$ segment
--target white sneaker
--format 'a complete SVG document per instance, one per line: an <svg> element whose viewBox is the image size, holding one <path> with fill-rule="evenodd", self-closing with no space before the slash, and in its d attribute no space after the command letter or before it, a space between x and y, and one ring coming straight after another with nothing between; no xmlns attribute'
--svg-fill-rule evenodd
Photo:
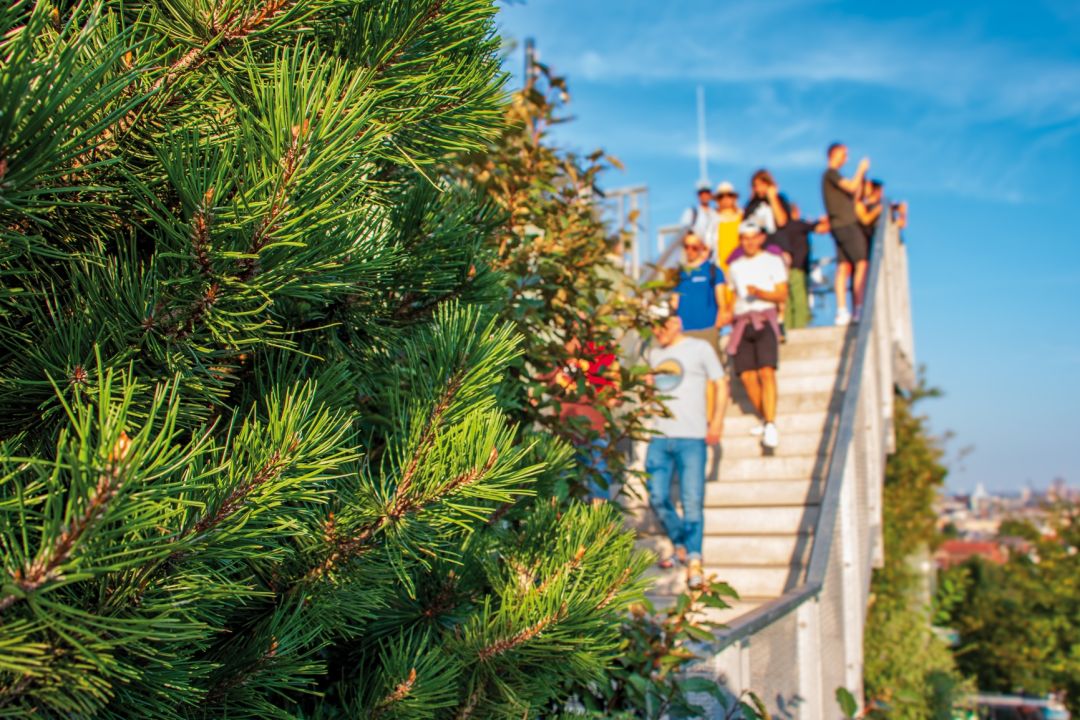
<svg viewBox="0 0 1080 720"><path fill-rule="evenodd" d="M835 326L845 326L850 324L852 319L850 312L845 308L837 311L835 322Z"/></svg>
<svg viewBox="0 0 1080 720"><path fill-rule="evenodd" d="M767 423L764 427L762 439L762 444L767 448L773 449L779 446L779 433L774 423Z"/></svg>
<svg viewBox="0 0 1080 720"><path fill-rule="evenodd" d="M764 434L765 430L764 424L761 425L753 426L749 432L750 435L756 437L760 437Z"/></svg>

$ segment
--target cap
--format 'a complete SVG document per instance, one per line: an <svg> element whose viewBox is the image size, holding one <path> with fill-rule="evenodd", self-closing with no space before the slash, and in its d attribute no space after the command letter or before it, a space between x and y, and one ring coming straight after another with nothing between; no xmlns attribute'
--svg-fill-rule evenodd
<svg viewBox="0 0 1080 720"><path fill-rule="evenodd" d="M719 196L724 195L732 195L737 196L738 194L733 184L728 181L724 181L719 183L715 191L715 195Z"/></svg>
<svg viewBox="0 0 1080 720"><path fill-rule="evenodd" d="M742 222L739 226L738 231L739 236L748 235L756 235L765 231L756 223L750 220Z"/></svg>
<svg viewBox="0 0 1080 720"><path fill-rule="evenodd" d="M708 182L701 181L697 183L696 190L697 193L706 192L711 192L711 190Z"/></svg>
<svg viewBox="0 0 1080 720"><path fill-rule="evenodd" d="M667 319L674 314L668 301L662 300L648 307L650 314L657 320L662 321Z"/></svg>

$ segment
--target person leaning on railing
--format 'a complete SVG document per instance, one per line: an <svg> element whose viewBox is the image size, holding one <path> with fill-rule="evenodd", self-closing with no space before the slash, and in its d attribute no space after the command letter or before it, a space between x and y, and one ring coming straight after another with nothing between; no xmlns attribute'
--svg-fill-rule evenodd
<svg viewBox="0 0 1080 720"><path fill-rule="evenodd" d="M837 260L835 287L837 307L836 324L842 326L858 320L861 312L867 272L868 246L855 209L855 200L861 191L864 177L869 167L869 159L863 158L860 162L853 178L844 178L839 172L848 160L848 148L842 143L837 142L830 145L827 151L827 168L822 177L823 202L828 216L831 232L836 242ZM847 288L849 280L854 281L852 290L854 309L854 315L847 308Z"/></svg>

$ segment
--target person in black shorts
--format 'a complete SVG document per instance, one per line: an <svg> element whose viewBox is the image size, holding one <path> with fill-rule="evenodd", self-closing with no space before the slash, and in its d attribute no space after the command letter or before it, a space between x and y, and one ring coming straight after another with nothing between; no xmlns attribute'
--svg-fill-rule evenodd
<svg viewBox="0 0 1080 720"><path fill-rule="evenodd" d="M836 292L837 308L836 325L844 325L858 320L861 313L865 288L868 255L866 238L856 213L855 202L869 166L869 160L863 157L853 178L841 177L840 168L847 162L848 154L846 146L841 143L833 143L827 150L828 167L822 178L823 201L828 215L831 232L836 242L837 249ZM855 311L854 316L847 310L847 284L854 275L852 292Z"/></svg>
<svg viewBox="0 0 1080 720"><path fill-rule="evenodd" d="M748 397L764 422L757 434L762 435L762 444L767 448L778 447L779 435L775 423L777 403L776 371L778 364L780 338L778 308L788 297L788 274L783 258L779 255L764 251L765 235L764 230L752 222L745 222L739 227L740 244L744 254L730 263L728 277L735 293L734 320L727 351L733 358L734 369L745 387Z"/></svg>
<svg viewBox="0 0 1080 720"><path fill-rule="evenodd" d="M873 238L877 228L877 224L883 210L883 181L865 178L861 195L855 202L856 214L867 241L867 254L868 260L871 253Z"/></svg>

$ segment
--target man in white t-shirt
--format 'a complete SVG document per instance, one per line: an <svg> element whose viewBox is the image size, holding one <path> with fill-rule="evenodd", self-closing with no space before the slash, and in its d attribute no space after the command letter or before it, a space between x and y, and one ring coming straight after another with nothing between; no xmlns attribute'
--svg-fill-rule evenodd
<svg viewBox="0 0 1080 720"><path fill-rule="evenodd" d="M697 204L690 207L685 210L680 222L685 231L691 232L698 237L702 239L715 260L719 216L717 212L712 206L713 195L709 185L698 185L697 194Z"/></svg>
<svg viewBox="0 0 1080 720"><path fill-rule="evenodd" d="M780 256L764 251L765 234L762 228L748 220L739 227L740 243L744 254L730 264L728 280L735 293L734 321L727 351L752 403L762 418L763 424L754 434L761 434L763 446L771 449L778 447L779 435L775 423L777 400L776 370L778 363L780 333L778 307L788 298L787 268Z"/></svg>
<svg viewBox="0 0 1080 720"><path fill-rule="evenodd" d="M719 401L726 391L725 374L714 347L706 341L684 334L679 316L663 308L662 317L654 328L655 344L648 350L646 359L651 369L651 382L664 398L669 415L653 420L652 429L657 433L649 442L645 464L649 502L675 547L675 557L661 560L661 567L672 567L676 559L688 563L688 586L695 591L703 585L702 551L704 528L704 504L706 465L706 446L719 444L725 403ZM671 498L671 482L678 473L683 516L677 513Z"/></svg>

